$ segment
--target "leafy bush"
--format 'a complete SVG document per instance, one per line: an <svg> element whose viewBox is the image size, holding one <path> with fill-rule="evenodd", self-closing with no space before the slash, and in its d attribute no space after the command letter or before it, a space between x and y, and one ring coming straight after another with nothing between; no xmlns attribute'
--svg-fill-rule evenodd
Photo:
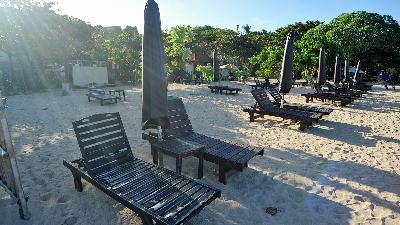
<svg viewBox="0 0 400 225"><path fill-rule="evenodd" d="M251 72L249 68L246 66L244 66L238 69L233 72L233 76L234 76L236 80L241 79L245 80L249 77L250 77Z"/></svg>
<svg viewBox="0 0 400 225"><path fill-rule="evenodd" d="M202 66L200 65L196 67L196 71L200 72L201 74L202 79L209 81L213 81L213 66L212 68L211 64L207 64L206 66Z"/></svg>

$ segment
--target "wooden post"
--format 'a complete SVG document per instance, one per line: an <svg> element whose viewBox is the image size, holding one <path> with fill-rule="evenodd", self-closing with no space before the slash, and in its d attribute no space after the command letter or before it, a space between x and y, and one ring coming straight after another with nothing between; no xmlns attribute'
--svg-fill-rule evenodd
<svg viewBox="0 0 400 225"><path fill-rule="evenodd" d="M20 209L20 215L22 219L30 219L30 214L27 205L27 199L25 195L21 184L19 172L14 150L5 115L5 110L0 110L0 144L2 148L0 151L2 153L0 159L0 175L1 183L11 192L16 195L17 199Z"/></svg>

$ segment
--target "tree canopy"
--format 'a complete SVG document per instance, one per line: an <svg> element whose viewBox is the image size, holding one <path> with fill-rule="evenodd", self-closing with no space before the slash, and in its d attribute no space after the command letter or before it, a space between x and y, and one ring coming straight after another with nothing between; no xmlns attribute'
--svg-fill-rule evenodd
<svg viewBox="0 0 400 225"><path fill-rule="evenodd" d="M260 76L278 76L281 67L286 36L290 33L296 34L294 71L307 75L316 74L320 46L326 50L328 66L333 67L336 55L340 55L342 59L348 58L353 66L360 59L363 63L363 68L368 72L380 70L400 71L400 25L390 16L360 11L351 13L345 13L328 22L313 21L299 22L279 28L275 31L254 31L249 24L244 25L241 30L235 30L206 26L191 27L187 25L181 25L168 29L163 33L166 61L166 72L173 77L185 76L185 64L189 62L189 56L193 53L207 59L200 62L195 62L195 66L203 66L196 70L208 77L213 49L218 48L220 63L236 65L239 69L235 74L245 78L249 75ZM127 26L126 28L93 26L77 18L58 15L52 8L54 3L40 3L34 0L2 0L0 4L0 50L6 53L13 62L8 70L3 70L0 77L1 86L12 94L25 91L38 91L46 87L46 79L43 75L46 66L52 64L62 65L71 60L100 60L119 65L118 79L122 81L137 81L140 77L141 66L142 36L135 27Z"/></svg>

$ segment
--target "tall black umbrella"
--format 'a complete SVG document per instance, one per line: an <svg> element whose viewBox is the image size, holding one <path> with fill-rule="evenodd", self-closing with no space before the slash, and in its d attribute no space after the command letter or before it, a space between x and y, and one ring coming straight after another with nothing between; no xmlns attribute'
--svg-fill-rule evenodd
<svg viewBox="0 0 400 225"><path fill-rule="evenodd" d="M142 102L142 129L157 128L160 126L165 126L169 124L168 119L167 87L167 82L163 67L164 61L161 26L159 9L157 3L153 0L148 0L145 8L144 15L143 55L142 84L143 93Z"/></svg>
<svg viewBox="0 0 400 225"><path fill-rule="evenodd" d="M284 56L282 64L282 68L281 73L279 91L281 93L288 93L290 90L292 86L293 79L292 78L293 62L294 58L294 46L295 36L292 32L287 36L287 40L286 42Z"/></svg>
<svg viewBox="0 0 400 225"><path fill-rule="evenodd" d="M318 75L318 79L317 81L318 85L324 85L326 81L326 59L325 52L323 48L320 48L319 61Z"/></svg>
<svg viewBox="0 0 400 225"><path fill-rule="evenodd" d="M334 78L334 82L335 84L339 84L342 79L341 72L341 64L339 55L337 55L336 58L335 67Z"/></svg>
<svg viewBox="0 0 400 225"><path fill-rule="evenodd" d="M346 82L350 82L350 78L351 80L350 75L349 68L348 59L345 60L344 70L344 74L345 80Z"/></svg>
<svg viewBox="0 0 400 225"><path fill-rule="evenodd" d="M219 80L219 65L218 56L218 52L217 48L216 48L213 53L213 80L214 82L218 82Z"/></svg>

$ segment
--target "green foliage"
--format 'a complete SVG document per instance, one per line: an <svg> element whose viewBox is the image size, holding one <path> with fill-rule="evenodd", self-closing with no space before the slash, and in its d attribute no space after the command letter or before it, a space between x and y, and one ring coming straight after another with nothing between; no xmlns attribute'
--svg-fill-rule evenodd
<svg viewBox="0 0 400 225"><path fill-rule="evenodd" d="M282 60L284 51L283 47L267 46L261 52L261 53L251 59L250 61L253 65L258 64L260 68L256 71L256 75L259 77L264 77L266 76L270 78L274 77L278 77L279 73L281 69Z"/></svg>
<svg viewBox="0 0 400 225"><path fill-rule="evenodd" d="M109 55L108 60L112 62L116 63L120 65L120 69L122 73L118 79L125 81L130 81L132 80L136 82L141 73L141 61L142 39L142 35L140 35L136 27L127 26L116 38L113 42L111 46L111 51L109 51Z"/></svg>
<svg viewBox="0 0 400 225"><path fill-rule="evenodd" d="M260 45L264 44L260 51L258 48L253 49L253 52L257 53L254 57L249 57L249 61L255 69L255 75L262 77L267 76L271 78L273 77L278 78L280 73L287 36L290 33L294 33L296 36L295 48L300 49L303 47L299 45L300 41L307 32L309 30L318 26L322 23L318 21L308 21L304 23L299 22L278 29L272 33L267 33L265 32L258 37L257 36L257 41L253 41L254 44L258 41ZM314 62L314 60L318 61L318 54L312 54L311 52L303 53L304 55L295 52L295 59L294 66L301 70L309 67L310 61Z"/></svg>
<svg viewBox="0 0 400 225"><path fill-rule="evenodd" d="M213 66L212 68L211 64L206 64L208 65L202 66L200 65L196 67L196 71L197 71L201 73L201 78L204 80L211 81L209 82L213 81Z"/></svg>
<svg viewBox="0 0 400 225"><path fill-rule="evenodd" d="M188 61L189 56L192 52L190 47L194 39L195 34L190 26L179 25L175 27L171 28L170 32L166 34L165 40L165 52L167 57L167 61L169 65L173 72L172 71L173 80L180 79L184 78L186 74L185 69L185 65Z"/></svg>
<svg viewBox="0 0 400 225"><path fill-rule="evenodd" d="M251 72L249 68L246 66L242 66L242 67L238 69L233 71L233 75L237 81L237 79L241 79L245 80L249 77L250 77Z"/></svg>
<svg viewBox="0 0 400 225"><path fill-rule="evenodd" d="M400 25L390 16L360 11L358 12L341 14L330 22L319 26L308 31L304 36L298 46L301 51L301 61L310 63L309 66L317 67L317 60L314 58L318 56L319 47L324 47L328 54L328 65L333 65L336 53L351 60L354 65L359 59L363 59L368 70L378 70L393 67L400 64Z"/></svg>

